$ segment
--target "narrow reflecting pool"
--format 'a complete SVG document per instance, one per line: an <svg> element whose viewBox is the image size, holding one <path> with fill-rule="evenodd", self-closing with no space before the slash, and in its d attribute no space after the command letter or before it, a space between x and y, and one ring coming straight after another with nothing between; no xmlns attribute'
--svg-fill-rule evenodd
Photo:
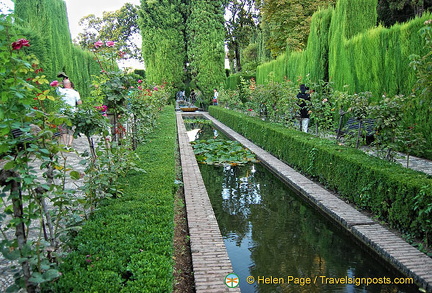
<svg viewBox="0 0 432 293"><path fill-rule="evenodd" d="M204 165L200 166L204 181L210 197L214 211L232 263L234 271L240 278L240 287L242 292L419 292L416 286L398 286L391 284L395 278L404 276L394 275L370 255L363 250L346 234L302 200L280 180L260 164L251 164L244 166L229 166L221 167ZM367 281L377 283L365 286Z"/></svg>
<svg viewBox="0 0 432 293"><path fill-rule="evenodd" d="M218 166L200 165L201 171L235 274L239 276L241 292L248 292L419 292L415 285L397 285L393 282L409 282L410 280L391 272L382 264L358 246L352 239L326 218L305 202L293 191L276 177L261 164L249 164L242 166ZM217 134L210 127L204 126L207 130L198 132L197 139L212 137Z"/></svg>

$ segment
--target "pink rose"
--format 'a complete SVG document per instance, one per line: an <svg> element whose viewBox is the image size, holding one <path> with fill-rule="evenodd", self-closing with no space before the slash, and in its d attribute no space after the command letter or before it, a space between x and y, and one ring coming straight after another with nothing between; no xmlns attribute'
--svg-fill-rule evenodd
<svg viewBox="0 0 432 293"><path fill-rule="evenodd" d="M140 79L136 82L140 83L144 82Z"/></svg>
<svg viewBox="0 0 432 293"><path fill-rule="evenodd" d="M94 43L94 46L96 49L102 46L103 46L103 42L102 41L98 41Z"/></svg>
<svg viewBox="0 0 432 293"><path fill-rule="evenodd" d="M30 45L28 40L24 39L20 39L17 41L12 43L12 49L15 50L19 50L24 46L29 47Z"/></svg>
<svg viewBox="0 0 432 293"><path fill-rule="evenodd" d="M156 85L153 89L154 91L158 91L159 90L157 86Z"/></svg>
<svg viewBox="0 0 432 293"><path fill-rule="evenodd" d="M50 86L54 87L58 86L59 82L56 80L55 80L51 82L50 85Z"/></svg>
<svg viewBox="0 0 432 293"><path fill-rule="evenodd" d="M107 41L106 44L107 47L114 47L115 46L115 42L113 41Z"/></svg>

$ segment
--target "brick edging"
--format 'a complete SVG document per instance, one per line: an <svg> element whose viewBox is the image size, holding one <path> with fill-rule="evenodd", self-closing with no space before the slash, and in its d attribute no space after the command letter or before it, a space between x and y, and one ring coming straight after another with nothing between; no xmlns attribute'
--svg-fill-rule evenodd
<svg viewBox="0 0 432 293"><path fill-rule="evenodd" d="M227 275L233 272L232 266L210 201L192 148L189 141L181 113L177 113L178 140L179 142L180 156L183 178L186 209L189 229L192 259L196 293L235 292L240 292L240 288L229 288L224 284L224 280Z"/></svg>
<svg viewBox="0 0 432 293"><path fill-rule="evenodd" d="M432 292L432 259L426 255L410 245L404 240L381 225L357 210L330 192L299 173L272 155L265 151L214 118L207 113L202 113L202 115L213 122L216 127L217 127L229 137L238 141L257 155L258 159L281 179L295 189L302 196L318 208L325 214L343 227L361 243L370 249L400 272L408 277L412 277L416 283L428 292Z"/></svg>

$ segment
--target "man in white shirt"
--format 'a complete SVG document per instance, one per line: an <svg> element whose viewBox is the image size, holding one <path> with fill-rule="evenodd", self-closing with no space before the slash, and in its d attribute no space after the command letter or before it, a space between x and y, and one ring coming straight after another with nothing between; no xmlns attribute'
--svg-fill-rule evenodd
<svg viewBox="0 0 432 293"><path fill-rule="evenodd" d="M67 108L74 112L76 111L76 106L82 103L79 92L73 89L71 81L68 79L64 79L62 83L63 83L63 88L59 87L58 86L57 91L61 98L66 104ZM62 125L60 129L61 131L63 142L66 146L66 148L70 148L72 146L74 130L66 125ZM60 110L65 111L65 107Z"/></svg>
<svg viewBox="0 0 432 293"><path fill-rule="evenodd" d="M70 106L69 110L70 109L74 112L76 111L76 107L78 104L82 104L82 103L79 92L72 88L72 84L70 80L68 79L64 79L62 83L63 83L63 88L59 87L57 88L58 92L62 99L66 104Z"/></svg>

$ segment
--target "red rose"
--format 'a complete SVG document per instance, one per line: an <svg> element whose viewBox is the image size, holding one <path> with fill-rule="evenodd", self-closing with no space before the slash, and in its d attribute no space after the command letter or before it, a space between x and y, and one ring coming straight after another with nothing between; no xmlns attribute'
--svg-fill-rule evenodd
<svg viewBox="0 0 432 293"><path fill-rule="evenodd" d="M30 45L28 40L24 39L20 39L17 41L12 43L12 49L15 50L19 50L24 46L29 47Z"/></svg>

